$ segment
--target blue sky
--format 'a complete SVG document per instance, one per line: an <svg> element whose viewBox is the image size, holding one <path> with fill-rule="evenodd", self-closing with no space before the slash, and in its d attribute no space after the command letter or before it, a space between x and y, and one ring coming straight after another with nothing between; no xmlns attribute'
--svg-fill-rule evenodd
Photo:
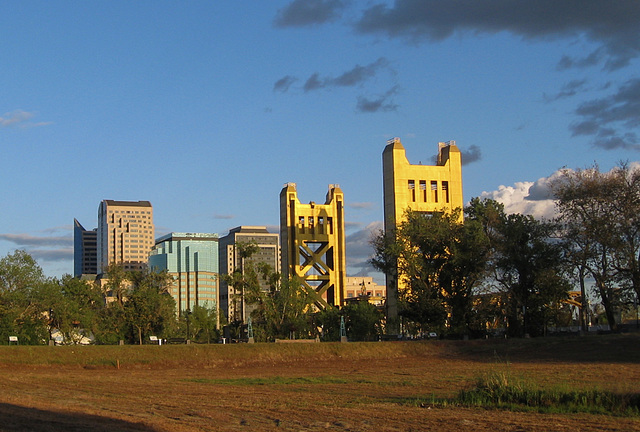
<svg viewBox="0 0 640 432"><path fill-rule="evenodd" d="M388 138L401 137L411 163L431 163L439 141L455 140L463 153L464 200L479 196L498 198L511 210L546 215L552 206L544 195L546 180L562 167L583 168L596 163L606 171L620 161L638 161L640 146L640 2L482 0L478 1L397 0L387 1L294 0L244 3L199 1L115 1L28 1L4 3L0 19L0 221L0 257L20 248L31 253L50 277L72 272L72 222L75 217L88 229L95 228L100 200L151 200L158 236L173 231L226 233L238 225L266 225L274 229L279 222L279 193L285 182L297 182L300 201L324 202L328 184L341 184L346 202L348 274L367 274L368 236L382 224L381 154Z"/></svg>

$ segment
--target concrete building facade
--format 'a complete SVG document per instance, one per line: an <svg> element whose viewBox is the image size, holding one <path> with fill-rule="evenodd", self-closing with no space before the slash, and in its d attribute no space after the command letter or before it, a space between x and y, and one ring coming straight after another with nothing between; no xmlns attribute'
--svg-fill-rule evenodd
<svg viewBox="0 0 640 432"><path fill-rule="evenodd" d="M90 275L94 276L98 274L97 255L97 228L92 230L86 230L77 219L74 219L74 277L80 278L84 275Z"/></svg>
<svg viewBox="0 0 640 432"><path fill-rule="evenodd" d="M345 283L345 294L344 296L345 300L352 298L356 298L360 296L366 296L380 298L384 299L386 296L386 287L382 285L378 285L373 279L373 277L351 276L347 276Z"/></svg>
<svg viewBox="0 0 640 432"><path fill-rule="evenodd" d="M121 264L125 270L141 270L146 268L150 253L155 243L154 239L155 235L153 220L153 209L150 201L126 201L104 200L99 204L98 217L97 240L97 255L98 273L103 273L107 266L112 263Z"/></svg>
<svg viewBox="0 0 640 432"><path fill-rule="evenodd" d="M237 269L242 269L249 263L266 263L276 271L280 268L280 248L279 235L275 233L270 233L265 226L240 226L230 230L227 235L219 239L219 274L231 274ZM234 291L224 280L220 280L220 308L230 322L240 322L247 323L251 312L253 308L245 303L242 293ZM255 243L258 247L258 252L245 260L240 257L240 245ZM267 290L268 286L265 281L261 281L262 288Z"/></svg>
<svg viewBox="0 0 640 432"><path fill-rule="evenodd" d="M463 209L461 157L460 151L453 141L439 143L437 161L435 166L410 164L406 156L406 152L399 138L389 140L383 152L383 180L384 224L386 234L392 232L404 218L406 210L428 213L441 212L449 212L457 208ZM399 329L397 303L399 289L402 282L398 281L387 275L387 331L392 334L397 334ZM462 211L460 215L460 223L463 219Z"/></svg>
<svg viewBox="0 0 640 432"><path fill-rule="evenodd" d="M176 301L177 313L179 317L197 305L217 310L219 317L219 254L218 235L213 233L171 233L157 239L149 259L150 270L159 272L166 270L173 278L173 283L169 291Z"/></svg>
<svg viewBox="0 0 640 432"><path fill-rule="evenodd" d="M308 204L300 204L295 183L287 183L280 193L280 223L282 247L282 275L297 276L308 289L316 293L316 307L323 309L329 305L339 307L343 304L346 273L346 263L344 217L344 195L338 185L330 185L324 204L317 204L313 201Z"/></svg>

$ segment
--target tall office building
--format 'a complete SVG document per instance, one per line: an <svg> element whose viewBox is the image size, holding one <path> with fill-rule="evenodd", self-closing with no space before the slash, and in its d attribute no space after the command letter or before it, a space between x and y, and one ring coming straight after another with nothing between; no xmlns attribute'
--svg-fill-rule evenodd
<svg viewBox="0 0 640 432"><path fill-rule="evenodd" d="M296 183L287 183L280 193L280 220L282 247L282 274L299 278L307 289L316 293L316 306L322 310L329 305L339 307L343 304L346 273L346 260L344 214L344 195L338 185L330 185L326 197L325 204L317 204L313 202L301 204L297 196Z"/></svg>
<svg viewBox="0 0 640 432"><path fill-rule="evenodd" d="M247 263L241 258L239 244L249 244L253 242L258 246L258 252L245 261L256 263L266 263L276 271L280 268L280 258L279 235L269 232L265 226L240 226L230 230L229 234L219 239L219 268L220 274L231 274L237 269L242 269ZM245 303L242 293L234 292L232 287L221 279L220 284L220 306L230 322L239 321L246 323L253 308ZM265 281L261 281L263 289L267 290L268 286Z"/></svg>
<svg viewBox="0 0 640 432"><path fill-rule="evenodd" d="M98 274L97 257L97 229L87 230L80 224L78 220L74 218L74 277L80 278L84 275L92 275L94 276Z"/></svg>
<svg viewBox="0 0 640 432"><path fill-rule="evenodd" d="M104 200L99 204L97 238L97 253L98 273L103 273L107 266L112 263L121 264L125 270L140 270L146 268L149 256L154 244L153 208L149 201L126 201Z"/></svg>
<svg viewBox="0 0 640 432"><path fill-rule="evenodd" d="M435 166L410 164L399 138L389 140L383 152L383 178L384 222L385 232L390 233L404 219L404 215L407 209L424 213L449 212L457 208L463 209L461 157L460 152L454 141L439 143L437 161ZM394 280L387 274L387 331L392 334L398 334L397 307L398 289L402 287L402 281ZM461 211L460 216L460 222L464 221Z"/></svg>
<svg viewBox="0 0 640 432"><path fill-rule="evenodd" d="M219 311L218 271L219 265L218 242L218 235L211 233L171 233L157 239L155 246L149 258L149 266L151 270L159 272L165 270L173 277L173 284L169 291L176 301L178 316L189 310L193 310L194 305L202 306Z"/></svg>

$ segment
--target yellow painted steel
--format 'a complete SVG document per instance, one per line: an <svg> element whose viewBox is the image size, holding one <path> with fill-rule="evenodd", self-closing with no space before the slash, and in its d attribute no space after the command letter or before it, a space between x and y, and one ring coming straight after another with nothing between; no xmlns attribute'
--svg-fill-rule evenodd
<svg viewBox="0 0 640 432"><path fill-rule="evenodd" d="M410 164L406 156L406 152L399 138L395 138L388 141L383 153L383 181L384 225L386 233L392 233L400 222L404 219L406 211L410 210L424 213L449 212L457 208L463 209L461 156L460 152L454 141L438 143L437 165ZM399 328L397 302L399 289L403 287L402 280L398 280L387 274L387 333L392 334L398 334ZM460 222L464 221L462 211L460 211Z"/></svg>
<svg viewBox="0 0 640 432"><path fill-rule="evenodd" d="M302 204L298 201L296 183L287 183L280 193L281 240L282 250L282 273L291 277L297 276L308 289L316 293L316 307L323 309L329 305L341 306L343 301L346 273L344 218L344 195L338 185L329 185L325 204L317 204L313 202Z"/></svg>

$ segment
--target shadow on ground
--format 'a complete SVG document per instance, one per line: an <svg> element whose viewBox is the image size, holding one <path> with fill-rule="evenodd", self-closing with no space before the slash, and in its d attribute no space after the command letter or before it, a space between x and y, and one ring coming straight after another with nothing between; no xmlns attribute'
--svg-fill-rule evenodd
<svg viewBox="0 0 640 432"><path fill-rule="evenodd" d="M498 339L463 341L448 341L443 344L443 356L451 355L474 361L486 362L505 361L533 362L548 361L604 363L640 363L640 333L631 334L575 336L567 337L543 337L527 339Z"/></svg>
<svg viewBox="0 0 640 432"><path fill-rule="evenodd" d="M158 430L140 423L135 423L104 417L79 413L69 413L30 408L4 403L0 403L0 431L15 431L48 432L66 431L70 432L91 431L117 432L138 431L157 432Z"/></svg>

